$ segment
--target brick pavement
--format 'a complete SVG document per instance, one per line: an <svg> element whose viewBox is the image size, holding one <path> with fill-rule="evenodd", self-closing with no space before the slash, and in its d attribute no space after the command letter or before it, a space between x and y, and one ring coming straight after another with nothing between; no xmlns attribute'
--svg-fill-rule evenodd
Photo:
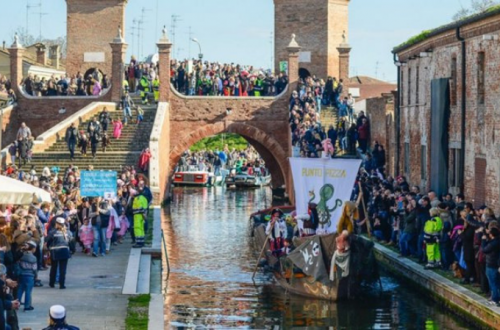
<svg viewBox="0 0 500 330"><path fill-rule="evenodd" d="M69 323L79 327L83 330L108 329L118 330L125 329L125 321L128 297L121 294L131 245L128 237L123 244L114 247L108 256L95 258L78 252L69 260L66 283L67 290L59 290L57 283L55 288L48 287L49 270L40 272L40 277L44 285L40 288L35 288L33 292L33 311L25 312L20 309L18 316L21 329L30 327L34 330L42 329L47 323L49 306L56 304L61 304L67 308L68 318Z"/></svg>

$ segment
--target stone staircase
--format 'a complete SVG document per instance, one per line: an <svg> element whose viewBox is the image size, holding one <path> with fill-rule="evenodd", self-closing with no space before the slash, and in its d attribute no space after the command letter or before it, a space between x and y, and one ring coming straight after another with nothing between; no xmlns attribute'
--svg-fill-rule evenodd
<svg viewBox="0 0 500 330"><path fill-rule="evenodd" d="M87 156L83 158L77 146L75 153L75 158L72 162L69 157L69 152L63 136L42 153L34 153L31 163L22 166L22 169L29 169L33 164L38 174L45 166L52 167L59 167L62 172L68 165L72 164L82 170L87 169L89 165L93 165L95 170L111 170L120 171L122 166L129 166L133 165L137 167L139 156L142 150L148 147L151 132L154 122L157 108L155 104L147 106L140 106L144 111L144 121L137 125L135 121L137 117L137 113L133 108L132 112L133 118L128 124L123 127L120 139L113 138L113 128L111 123L108 128L108 136L112 139L104 154L101 143L99 143L95 160L91 155L90 144L87 150ZM124 114L122 110L109 111L111 119L122 119ZM89 120L79 125L78 129L86 132ZM141 103L140 99L134 98L135 104L140 105Z"/></svg>

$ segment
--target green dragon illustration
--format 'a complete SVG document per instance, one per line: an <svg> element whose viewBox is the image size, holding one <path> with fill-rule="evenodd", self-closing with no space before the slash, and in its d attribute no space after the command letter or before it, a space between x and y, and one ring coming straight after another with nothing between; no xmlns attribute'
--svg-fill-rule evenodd
<svg viewBox="0 0 500 330"><path fill-rule="evenodd" d="M327 202L333 197L334 193L334 186L330 184L326 184L321 187L319 194L320 196L320 200L317 205L318 217L319 217L318 222L322 228L331 226L331 213L335 211L339 207L342 205L342 201L340 199L336 199L335 204L331 209L327 207ZM309 203L312 203L316 197L314 190L309 191L310 198Z"/></svg>

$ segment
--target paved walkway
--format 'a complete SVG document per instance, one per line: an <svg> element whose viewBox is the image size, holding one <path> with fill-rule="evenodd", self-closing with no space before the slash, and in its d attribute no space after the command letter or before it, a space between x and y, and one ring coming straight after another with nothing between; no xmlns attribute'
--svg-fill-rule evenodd
<svg viewBox="0 0 500 330"><path fill-rule="evenodd" d="M40 288L34 288L33 295L34 311L23 312L21 306L18 316L21 330L24 327L39 330L47 325L49 306L56 304L61 304L67 308L68 318L68 323L79 327L83 330L108 329L118 330L125 329L125 320L128 301L128 296L121 294L131 245L129 236L123 243L113 247L111 253L103 257L91 257L78 252L69 260L66 281L67 290L60 290L57 283L54 289L48 286L49 270L40 272L40 277L44 286Z"/></svg>

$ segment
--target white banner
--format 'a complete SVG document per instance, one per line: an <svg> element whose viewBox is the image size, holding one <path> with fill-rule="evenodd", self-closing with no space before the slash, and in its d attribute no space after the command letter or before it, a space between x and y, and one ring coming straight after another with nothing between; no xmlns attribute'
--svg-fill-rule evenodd
<svg viewBox="0 0 500 330"><path fill-rule="evenodd" d="M361 164L361 160L355 159L341 159L337 158L333 159L311 158L290 158L290 162L293 176L295 194L296 208L297 215L307 214L309 202L317 204L317 208L319 220L317 232L323 234L336 232L337 225L343 209L344 202L350 200L353 188L359 168ZM299 221L300 227L303 221Z"/></svg>

